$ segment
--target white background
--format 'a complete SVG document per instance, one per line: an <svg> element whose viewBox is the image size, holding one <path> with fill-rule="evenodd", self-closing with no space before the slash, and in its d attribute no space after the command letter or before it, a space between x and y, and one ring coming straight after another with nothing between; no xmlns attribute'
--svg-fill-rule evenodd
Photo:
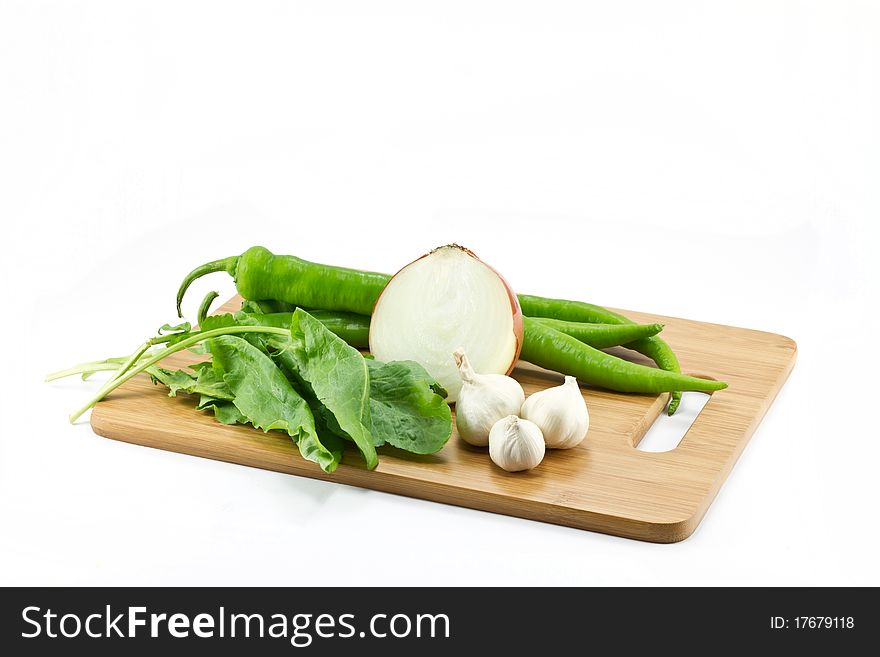
<svg viewBox="0 0 880 657"><path fill-rule="evenodd" d="M530 584L880 584L877 523L878 243L875 225L880 218L880 8L874 2L369 2L5 2L0 7L0 207L3 293L0 456L0 584ZM654 545L156 451L96 437L85 421L71 428L65 417L94 391L95 383L42 384L43 374L79 361L126 353L174 315L173 296L180 277L193 266L258 244L318 261L389 271L450 240L466 244L504 273L516 289L787 334L799 342L799 363L695 535L679 545ZM218 274L192 290L187 311L212 287L231 295L231 283Z"/></svg>

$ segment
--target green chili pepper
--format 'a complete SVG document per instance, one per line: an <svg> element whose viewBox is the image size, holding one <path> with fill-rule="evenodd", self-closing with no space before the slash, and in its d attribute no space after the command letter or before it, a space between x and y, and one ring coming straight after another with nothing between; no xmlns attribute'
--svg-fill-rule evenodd
<svg viewBox="0 0 880 657"><path fill-rule="evenodd" d="M650 324L612 324L575 322L545 318L533 318L535 322L553 328L597 349L602 349L627 344L640 339L653 336L661 332L663 325L658 323Z"/></svg>
<svg viewBox="0 0 880 657"><path fill-rule="evenodd" d="M655 393L683 390L710 392L727 388L727 383L699 378L633 363L603 352L530 317L524 317L524 339L520 358L535 365L574 376L584 383L622 392Z"/></svg>
<svg viewBox="0 0 880 657"><path fill-rule="evenodd" d="M233 277L238 291L245 299L272 299L289 303L302 307L352 312L364 315L370 315L377 299L390 278L388 275L314 263L292 256L276 256L263 247L256 246L249 249L241 255L214 261L197 268L186 277L180 287L177 296L177 312L181 316L181 302L188 287L193 281L206 274L224 270Z"/></svg>
<svg viewBox="0 0 880 657"><path fill-rule="evenodd" d="M209 291L201 302L197 312L197 321L200 325L204 322L210 309L211 304L220 294L216 291Z"/></svg>
<svg viewBox="0 0 880 657"><path fill-rule="evenodd" d="M523 314L530 317L541 317L567 321L591 323L596 322L612 324L633 324L632 320L620 314L599 306L583 302L546 298L522 294L518 296ZM663 370L680 373L680 365L671 347L659 337L647 337L623 345L650 358ZM681 400L681 392L673 390L667 412L671 416L677 409Z"/></svg>

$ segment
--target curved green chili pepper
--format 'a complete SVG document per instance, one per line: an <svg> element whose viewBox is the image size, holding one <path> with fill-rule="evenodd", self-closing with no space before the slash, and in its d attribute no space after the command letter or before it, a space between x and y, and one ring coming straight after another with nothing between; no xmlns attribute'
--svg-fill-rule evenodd
<svg viewBox="0 0 880 657"><path fill-rule="evenodd" d="M633 324L632 320L620 314L599 306L583 302L546 298L530 295L518 295L523 314L530 317L542 317L575 322L597 322L613 324ZM638 352L650 358L663 370L680 373L680 366L674 352L666 342L656 336L637 340L622 346ZM668 415L674 414L681 402L681 391L673 391L667 411Z"/></svg>
<svg viewBox="0 0 880 657"><path fill-rule="evenodd" d="M216 291L209 291L201 302L197 312L197 321L200 325L205 321L212 303L220 294Z"/></svg>
<svg viewBox="0 0 880 657"><path fill-rule="evenodd" d="M636 340L654 336L662 331L663 325L658 323L650 324L613 324L576 322L539 317L534 317L534 322L553 328L597 349L602 349L631 343Z"/></svg>
<svg viewBox="0 0 880 657"><path fill-rule="evenodd" d="M196 268L184 279L177 293L177 312L181 316L181 303L186 290L193 281L208 273L225 271L233 277L238 291L245 299L273 299L304 307L353 312L364 315L371 314L376 301L390 278L388 275L314 263L292 256L276 256L263 247L254 246L241 255L214 261Z"/></svg>
<svg viewBox="0 0 880 657"><path fill-rule="evenodd" d="M699 378L642 365L621 359L585 344L574 338L529 317L524 317L524 338L521 359L544 368L574 376L584 383L622 392L655 393L683 390L710 392L727 388L727 383Z"/></svg>

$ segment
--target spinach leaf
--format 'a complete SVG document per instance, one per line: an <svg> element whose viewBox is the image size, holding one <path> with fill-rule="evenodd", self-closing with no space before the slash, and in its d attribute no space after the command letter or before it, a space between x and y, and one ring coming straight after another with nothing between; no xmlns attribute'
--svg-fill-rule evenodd
<svg viewBox="0 0 880 657"><path fill-rule="evenodd" d="M191 392L196 394L207 395L218 399L229 400L233 399L232 391L228 387L220 374L218 374L211 361L205 361L189 365L196 373L196 384Z"/></svg>
<svg viewBox="0 0 880 657"><path fill-rule="evenodd" d="M292 352L290 338L283 338L274 334L267 342L266 352L272 359L308 404L314 416L319 435L325 436L329 433L336 437L346 440L351 440L350 436L343 431L332 412L325 408L307 382L297 373L298 363Z"/></svg>
<svg viewBox="0 0 880 657"><path fill-rule="evenodd" d="M183 369L171 370L155 366L148 367L147 371L154 383L160 383L169 388L169 396L174 397L179 392L194 394L207 395L217 399L232 400L233 396L221 377L217 375L209 361L188 366L195 372L188 372Z"/></svg>
<svg viewBox="0 0 880 657"><path fill-rule="evenodd" d="M203 320L199 327L199 331L205 331L237 325L238 323L232 313L221 313L219 314L210 315Z"/></svg>
<svg viewBox="0 0 880 657"><path fill-rule="evenodd" d="M157 331L158 335L180 333L188 333L191 329L191 324L188 322L183 322L176 325L172 325L168 323L163 324Z"/></svg>
<svg viewBox="0 0 880 657"><path fill-rule="evenodd" d="M168 346L170 346L187 338L192 335L192 328L190 322L183 322L174 326L168 323L161 326L157 331L157 338L162 338L161 342Z"/></svg>
<svg viewBox="0 0 880 657"><path fill-rule="evenodd" d="M418 454L429 454L439 451L449 439L452 429L451 411L445 399L447 393L419 364L412 361L398 361L383 363L373 360L367 360L370 379L370 406L373 434L394 446Z"/></svg>
<svg viewBox="0 0 880 657"><path fill-rule="evenodd" d="M191 392L195 385L196 380L196 376L183 370L170 370L154 366L146 369L154 384L162 384L169 388L168 396L172 397L176 396L179 391Z"/></svg>
<svg viewBox="0 0 880 657"><path fill-rule="evenodd" d="M359 352L327 329L316 319L300 308L292 314L290 342L270 341L270 345L279 349L278 354L285 368L289 370L298 382L307 388L332 417L335 422L331 422L329 416L322 417L329 426L336 424L340 432L356 443L369 469L376 468L378 459L370 429L369 376L365 360Z"/></svg>
<svg viewBox="0 0 880 657"><path fill-rule="evenodd" d="M330 452L334 460L334 464L333 469L325 471L332 472L341 460L343 456L345 442L344 438L329 432L321 417L315 414L316 435L320 437L320 440L307 443L305 446L309 452L319 453L321 449L325 449ZM303 456L309 459L317 462L317 457L312 457L303 452ZM299 447L303 451L303 445Z"/></svg>
<svg viewBox="0 0 880 657"><path fill-rule="evenodd" d="M224 424L247 424L248 420L238 409L232 401L214 398L207 396L202 396L197 407L198 410L212 410L217 420Z"/></svg>
<svg viewBox="0 0 880 657"><path fill-rule="evenodd" d="M171 370L154 366L146 369L154 383L164 385L169 388L169 396L174 397L180 392L200 395L196 410L212 410L217 420L225 424L246 424L249 420L234 406L232 393L223 380L213 369L211 361L204 361L189 366L195 373L191 373L183 369Z"/></svg>
<svg viewBox="0 0 880 657"><path fill-rule="evenodd" d="M208 347L213 357L213 367L234 395L233 404L252 425L265 431L276 429L285 430L297 443L304 458L317 462L327 472L332 472L339 463L341 452L335 444L325 445L318 436L313 415L307 403L294 389L290 382L267 355L244 339L230 335L215 337L208 341Z"/></svg>

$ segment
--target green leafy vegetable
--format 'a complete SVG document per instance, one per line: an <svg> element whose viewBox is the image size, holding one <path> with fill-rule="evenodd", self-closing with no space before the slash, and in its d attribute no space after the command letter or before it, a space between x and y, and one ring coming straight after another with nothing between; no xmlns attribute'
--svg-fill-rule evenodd
<svg viewBox="0 0 880 657"><path fill-rule="evenodd" d="M238 409L232 401L218 399L207 396L202 396L196 409L203 410L212 410L216 419L221 423L230 425L235 424L247 424L248 420Z"/></svg>
<svg viewBox="0 0 880 657"><path fill-rule="evenodd" d="M416 362L379 363L365 357L345 340L359 342L368 324L365 319L338 313L307 312L298 308L292 313L251 314L240 312L203 317L197 330L186 324L162 326L159 335L146 341L130 356L88 362L49 375L49 379L108 370L116 373L84 406L70 415L72 421L117 387L144 371L155 383L167 386L169 397L184 393L198 396L197 409L213 412L219 422L227 424L251 424L266 431L283 430L295 440L304 458L314 461L331 473L341 460L346 440L356 443L369 469L377 466L376 447L386 443L422 455L440 450L451 434L451 414L444 400L446 393ZM188 349L211 357L178 370L159 366L163 358Z"/></svg>
<svg viewBox="0 0 880 657"><path fill-rule="evenodd" d="M172 397L176 396L179 391L188 393L192 392L196 384L197 380L196 376L181 369L177 370L171 370L155 366L146 369L154 383L160 383L168 387L169 391L168 395Z"/></svg>
<svg viewBox="0 0 880 657"><path fill-rule="evenodd" d="M188 322L184 322L174 325L167 323L163 324L157 331L158 335L178 333L185 333L191 331L191 324Z"/></svg>
<svg viewBox="0 0 880 657"><path fill-rule="evenodd" d="M384 363L367 359L370 379L370 406L373 435L396 447L418 454L429 454L439 451L446 443L451 435L452 425L450 408L445 400L446 392L420 365L412 361L399 361Z"/></svg>
<svg viewBox="0 0 880 657"><path fill-rule="evenodd" d="M179 392L194 394L206 395L216 399L233 400L233 395L223 380L216 372L209 362L191 364L192 373L183 369L171 370L155 366L148 367L146 370L155 383L160 383L169 388L169 396L174 397Z"/></svg>
<svg viewBox="0 0 880 657"><path fill-rule="evenodd" d="M234 395L233 403L240 413L253 425L266 431L277 429L285 430L297 443L303 457L316 462L327 472L334 471L341 458L341 450L335 449L336 445L325 446L318 436L313 415L307 403L294 389L290 382L267 355L244 339L234 336L226 335L210 339L208 344L213 360L213 367ZM215 413L219 410L215 402Z"/></svg>
<svg viewBox="0 0 880 657"><path fill-rule="evenodd" d="M370 429L369 376L365 360L359 352L327 329L316 319L300 308L293 313L290 326L291 338L287 345L275 340L270 343L280 348L279 354L296 379L303 384L332 416L340 431L357 445L369 469L377 467L378 459Z"/></svg>
<svg viewBox="0 0 880 657"><path fill-rule="evenodd" d="M232 313L221 313L208 316L199 327L199 331L207 331L222 328L239 324Z"/></svg>
<svg viewBox="0 0 880 657"><path fill-rule="evenodd" d="M205 361L189 365L189 368L195 371L197 376L197 384L192 392L197 394L210 396L215 398L229 400L233 399L232 393L226 385L222 377L213 366L212 361Z"/></svg>

